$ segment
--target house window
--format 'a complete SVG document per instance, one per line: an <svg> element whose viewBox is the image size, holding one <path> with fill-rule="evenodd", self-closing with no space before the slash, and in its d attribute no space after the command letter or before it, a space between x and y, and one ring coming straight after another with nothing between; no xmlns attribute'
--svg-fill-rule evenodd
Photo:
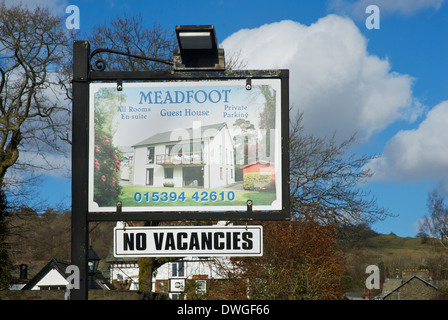
<svg viewBox="0 0 448 320"><path fill-rule="evenodd" d="M196 292L199 293L205 294L206 292L206 280L196 280L196 284L197 284L196 288Z"/></svg>
<svg viewBox="0 0 448 320"><path fill-rule="evenodd" d="M191 142L189 148L190 148L188 156L191 158L189 159L191 163L199 163L205 160L204 157L203 153L204 151L204 142Z"/></svg>
<svg viewBox="0 0 448 320"><path fill-rule="evenodd" d="M172 277L184 277L185 274L184 269L185 271L184 265L184 261L178 261L180 262L176 262L172 263Z"/></svg>
<svg viewBox="0 0 448 320"><path fill-rule="evenodd" d="M181 294L177 293L170 293L170 298L173 300L180 300L181 296Z"/></svg>
<svg viewBox="0 0 448 320"><path fill-rule="evenodd" d="M146 170L146 185L153 185L153 180L154 170L153 168L149 168L147 169Z"/></svg>
<svg viewBox="0 0 448 320"><path fill-rule="evenodd" d="M220 167L220 179L223 180L223 169L224 168Z"/></svg>
<svg viewBox="0 0 448 320"><path fill-rule="evenodd" d="M164 177L167 179L172 179L173 177L173 168L165 168L164 173Z"/></svg>
<svg viewBox="0 0 448 320"><path fill-rule="evenodd" d="M38 287L40 288L38 289L43 290L65 290L66 288L66 286L64 285L43 285Z"/></svg>
<svg viewBox="0 0 448 320"><path fill-rule="evenodd" d="M151 164L154 163L154 147L148 147L147 150L147 164Z"/></svg>

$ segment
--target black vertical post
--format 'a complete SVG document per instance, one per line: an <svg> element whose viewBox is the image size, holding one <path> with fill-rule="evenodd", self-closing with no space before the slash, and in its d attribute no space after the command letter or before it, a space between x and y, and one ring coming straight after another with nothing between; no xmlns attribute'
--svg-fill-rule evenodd
<svg viewBox="0 0 448 320"><path fill-rule="evenodd" d="M71 227L71 263L79 268L80 273L79 276L80 281L79 285L79 289L72 289L71 294L71 300L88 300L88 271L87 267L88 259L88 200L88 134L89 84L89 64L90 46L87 41L75 41L73 47L73 77L72 88L73 92L72 111L72 204Z"/></svg>

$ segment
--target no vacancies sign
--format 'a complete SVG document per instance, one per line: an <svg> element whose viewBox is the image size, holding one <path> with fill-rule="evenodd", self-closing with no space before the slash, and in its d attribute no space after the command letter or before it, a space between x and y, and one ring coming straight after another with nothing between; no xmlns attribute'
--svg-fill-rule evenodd
<svg viewBox="0 0 448 320"><path fill-rule="evenodd" d="M138 227L114 228L114 257L153 257L168 256L173 257L196 256L262 256L263 252L262 235L262 226L197 227L184 226L182 227Z"/></svg>

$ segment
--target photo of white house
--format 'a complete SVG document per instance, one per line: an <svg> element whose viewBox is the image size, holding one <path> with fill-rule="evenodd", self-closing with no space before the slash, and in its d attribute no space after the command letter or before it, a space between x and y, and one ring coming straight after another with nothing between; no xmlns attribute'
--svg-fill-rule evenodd
<svg viewBox="0 0 448 320"><path fill-rule="evenodd" d="M132 171L128 180L131 185L161 187L190 188L198 188L211 189L229 186L235 182L234 148L233 141L226 123L220 123L203 126L196 122L191 128L174 130L155 134L133 145L134 150Z"/></svg>

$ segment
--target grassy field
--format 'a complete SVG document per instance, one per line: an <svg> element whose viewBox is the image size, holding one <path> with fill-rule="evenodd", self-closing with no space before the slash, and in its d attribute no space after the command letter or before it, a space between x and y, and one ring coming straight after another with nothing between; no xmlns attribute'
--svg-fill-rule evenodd
<svg viewBox="0 0 448 320"><path fill-rule="evenodd" d="M391 270L398 268L415 268L428 263L436 258L439 259L441 254L447 254L448 252L437 240L433 239L422 241L422 238L405 237L401 237L391 234L380 234L363 241L360 247L356 246L346 251L346 257L350 264L356 264L365 260L365 264L376 264L383 262Z"/></svg>
<svg viewBox="0 0 448 320"><path fill-rule="evenodd" d="M399 237L395 235L391 234L388 235L382 234L377 236L367 239L365 243L365 247L374 250L378 251L384 254L398 254L402 253L404 254L422 252L428 251L434 248L434 243L427 242L427 243L422 242L422 238L404 237Z"/></svg>
<svg viewBox="0 0 448 320"><path fill-rule="evenodd" d="M124 185L122 189L122 193L120 197L124 207L129 206L225 206L246 205L247 200L252 200L254 205L270 205L276 198L275 192L259 191L233 190L216 190L194 189L189 188L181 189L164 188Z"/></svg>

